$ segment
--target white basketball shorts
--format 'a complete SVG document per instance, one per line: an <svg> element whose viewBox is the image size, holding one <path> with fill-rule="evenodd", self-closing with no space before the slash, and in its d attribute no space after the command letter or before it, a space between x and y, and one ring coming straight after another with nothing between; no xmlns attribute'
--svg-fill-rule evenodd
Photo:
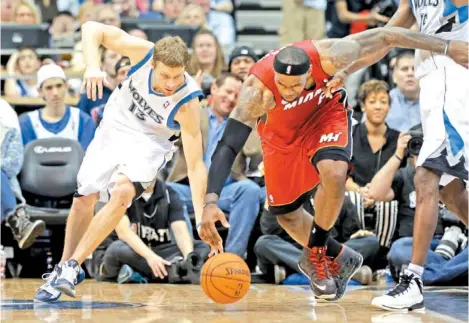
<svg viewBox="0 0 469 323"><path fill-rule="evenodd" d="M422 63L421 69L427 64L430 72L426 74L420 80L421 91L420 96L420 102L421 116L424 135L424 142L418 158L417 166L422 166L439 171L443 174L440 184L445 186L455 178L459 178L467 182L468 178L469 120L468 106L469 102L469 71L446 56L435 56Z"/></svg>
<svg viewBox="0 0 469 323"><path fill-rule="evenodd" d="M77 178L78 187L77 192L78 195L88 195L94 193L100 193L100 201L107 202L112 192L111 190L119 175L123 175L129 179L132 183L140 183L145 190L157 176L158 173L172 157L173 144L166 139L160 138L152 134L147 134L128 129L118 128L111 122L106 124L106 120L103 120L97 130L94 137L87 150L79 171Z"/></svg>

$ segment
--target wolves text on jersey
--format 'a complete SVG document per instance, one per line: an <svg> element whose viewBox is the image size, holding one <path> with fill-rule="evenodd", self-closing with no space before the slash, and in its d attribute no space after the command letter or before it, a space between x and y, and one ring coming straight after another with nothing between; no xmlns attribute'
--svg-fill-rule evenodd
<svg viewBox="0 0 469 323"><path fill-rule="evenodd" d="M145 121L147 116L153 119L156 123L161 124L164 118L153 110L145 100L137 91L137 90L133 85L130 79L129 85L129 89L131 93L133 100L129 109L139 120Z"/></svg>

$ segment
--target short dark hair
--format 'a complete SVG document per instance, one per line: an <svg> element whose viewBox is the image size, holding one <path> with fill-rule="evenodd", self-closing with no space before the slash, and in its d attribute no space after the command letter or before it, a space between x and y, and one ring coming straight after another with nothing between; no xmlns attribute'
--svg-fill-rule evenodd
<svg viewBox="0 0 469 323"><path fill-rule="evenodd" d="M278 52L274 60L274 68L276 72L283 74L296 75L300 75L304 74L308 71L311 64L310 59L308 55L303 49L293 46L289 46L284 48Z"/></svg>
<svg viewBox="0 0 469 323"><path fill-rule="evenodd" d="M216 79L214 83L218 86L216 87L220 87L224 85L227 78L232 78L236 80L236 81L243 82L243 79L237 75L230 73L225 72L225 73L220 74Z"/></svg>
<svg viewBox="0 0 469 323"><path fill-rule="evenodd" d="M402 52L397 55L395 60L394 67L398 66L399 62L404 58L414 58L415 56L414 51L407 50Z"/></svg>

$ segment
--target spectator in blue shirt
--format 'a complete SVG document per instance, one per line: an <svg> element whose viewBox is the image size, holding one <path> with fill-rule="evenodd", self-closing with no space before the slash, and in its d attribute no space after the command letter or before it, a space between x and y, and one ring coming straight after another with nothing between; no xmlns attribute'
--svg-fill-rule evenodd
<svg viewBox="0 0 469 323"><path fill-rule="evenodd" d="M393 81L397 87L390 91L391 106L386 121L389 127L402 132L407 131L411 128L421 123L419 104L419 94L420 90L418 81L415 76L414 71L414 56L413 52L406 51L397 56L393 71Z"/></svg>
<svg viewBox="0 0 469 323"><path fill-rule="evenodd" d="M40 68L38 72L38 80L39 92L47 104L44 108L29 112L20 116L20 124L23 142L24 146L37 139L53 137L61 137L78 140L84 149L86 150L94 136L96 127L90 116L76 108L65 106L65 100L68 89L65 73L60 66L53 64L48 64Z"/></svg>
<svg viewBox="0 0 469 323"><path fill-rule="evenodd" d="M211 4L211 0L195 0L192 2L202 7L207 17L207 22L210 29L215 35L218 41L222 47L225 55L225 57L229 57L229 54L235 46L236 36L236 31L234 22L233 18L230 14L213 10L210 8Z"/></svg>

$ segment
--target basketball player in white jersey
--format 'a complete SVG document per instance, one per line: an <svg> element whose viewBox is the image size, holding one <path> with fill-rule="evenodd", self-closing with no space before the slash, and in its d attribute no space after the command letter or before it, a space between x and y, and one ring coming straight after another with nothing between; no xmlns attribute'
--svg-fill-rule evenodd
<svg viewBox="0 0 469 323"><path fill-rule="evenodd" d="M469 120L467 105L469 101L468 70L454 61L449 57L419 50L416 54L416 75L420 80L420 104L424 135L424 142L419 155L415 179L417 202L414 224L412 261L408 268L401 273L400 282L393 290L384 295L373 299L371 305L388 310L411 310L420 311L424 310L422 275L426 258L438 219L438 203L439 195L444 204L467 225L468 221L468 193L465 187L468 180ZM387 25L410 28L416 21L422 33L448 40L445 53L449 51L454 41L468 41L468 0L400 0L399 8Z"/></svg>
<svg viewBox="0 0 469 323"><path fill-rule="evenodd" d="M134 198L138 198L156 177L159 172L171 158L174 141L178 138L177 134L180 129L187 160L196 220L200 223L207 178L207 172L203 161L202 142L199 124L199 98L203 95L195 80L184 71L189 55L185 43L178 37L169 37L154 43L130 35L118 28L94 22L88 22L82 26L82 40L85 59L87 64L83 84L88 96L94 100L102 94L105 73L100 70L99 47L103 46L130 58L133 66L128 72L128 76L113 92L106 105L103 118L86 153L77 178L78 187L67 223L64 249L61 262L48 277L46 282L36 293L35 299L39 301L53 301L58 299L61 293L74 297L76 284L82 281L84 277L80 270L80 265L111 232L117 225ZM93 217L95 203L99 200L109 202ZM165 266L166 262L162 259L158 265L163 273L167 273Z"/></svg>

